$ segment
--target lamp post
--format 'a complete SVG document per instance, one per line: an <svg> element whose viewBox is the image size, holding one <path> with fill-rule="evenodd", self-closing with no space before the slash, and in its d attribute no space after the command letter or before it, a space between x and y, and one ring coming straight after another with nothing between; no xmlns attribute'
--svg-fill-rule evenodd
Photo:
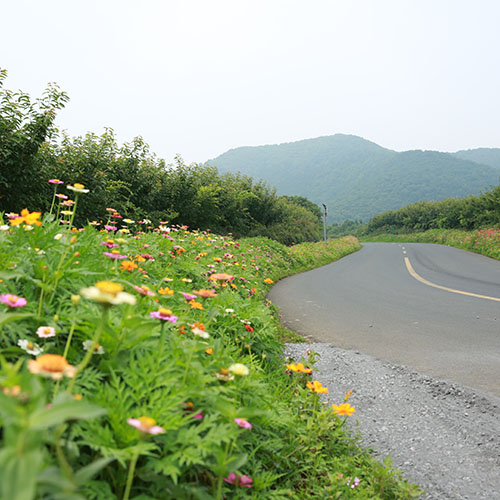
<svg viewBox="0 0 500 500"><path fill-rule="evenodd" d="M326 220L328 213L328 209L325 203L322 204L324 211L323 223L324 229L324 242L326 246L327 240L327 231Z"/></svg>

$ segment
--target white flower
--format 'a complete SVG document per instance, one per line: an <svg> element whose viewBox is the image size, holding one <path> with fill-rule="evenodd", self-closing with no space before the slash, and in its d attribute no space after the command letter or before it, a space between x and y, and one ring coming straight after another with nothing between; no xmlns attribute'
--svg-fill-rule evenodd
<svg viewBox="0 0 500 500"><path fill-rule="evenodd" d="M75 183L73 186L68 184L67 189L71 190L75 192L82 193L88 193L89 191L89 189L84 189L84 185L83 184Z"/></svg>
<svg viewBox="0 0 500 500"><path fill-rule="evenodd" d="M133 305L136 303L136 297L123 291L123 287L121 285L107 281L100 281L94 286L81 289L80 294L87 298L102 304L116 305L125 303Z"/></svg>
<svg viewBox="0 0 500 500"><path fill-rule="evenodd" d="M195 335L205 339L210 337L210 335L206 332L197 327L193 328L192 329L192 333Z"/></svg>
<svg viewBox="0 0 500 500"><path fill-rule="evenodd" d="M245 376L249 374L249 370L247 366L243 364L239 363L235 363L237 364L234 364L229 367L229 371L233 373L235 375L241 376Z"/></svg>
<svg viewBox="0 0 500 500"><path fill-rule="evenodd" d="M3 231L8 231L10 228L10 226L8 225L0 225L0 230Z"/></svg>
<svg viewBox="0 0 500 500"><path fill-rule="evenodd" d="M20 339L17 344L18 346L29 354L35 355L36 356L42 353L43 349L37 344L25 339Z"/></svg>
<svg viewBox="0 0 500 500"><path fill-rule="evenodd" d="M55 235L54 238L56 240L60 240L63 236L63 234L59 233Z"/></svg>
<svg viewBox="0 0 500 500"><path fill-rule="evenodd" d="M85 351L89 351L92 348L93 342L92 340L87 340L82 343ZM97 343L95 350L94 349L94 354L98 354L101 355L105 352L102 346L98 344Z"/></svg>
<svg viewBox="0 0 500 500"><path fill-rule="evenodd" d="M26 231L30 231L34 229L35 228L31 225L25 224L24 229Z"/></svg>
<svg viewBox="0 0 500 500"><path fill-rule="evenodd" d="M55 330L53 327L43 326L37 329L36 333L40 338L44 338L55 337L56 335Z"/></svg>
<svg viewBox="0 0 500 500"><path fill-rule="evenodd" d="M229 313L234 313L234 309L228 308L224 310L226 311L224 312Z"/></svg>

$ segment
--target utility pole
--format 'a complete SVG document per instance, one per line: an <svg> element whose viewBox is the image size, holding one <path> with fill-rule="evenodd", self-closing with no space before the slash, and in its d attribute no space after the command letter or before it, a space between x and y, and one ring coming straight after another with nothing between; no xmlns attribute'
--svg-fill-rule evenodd
<svg viewBox="0 0 500 500"><path fill-rule="evenodd" d="M328 213L328 209L325 203L322 204L324 211L323 223L324 229L324 240L325 246L327 243L327 229L326 220Z"/></svg>

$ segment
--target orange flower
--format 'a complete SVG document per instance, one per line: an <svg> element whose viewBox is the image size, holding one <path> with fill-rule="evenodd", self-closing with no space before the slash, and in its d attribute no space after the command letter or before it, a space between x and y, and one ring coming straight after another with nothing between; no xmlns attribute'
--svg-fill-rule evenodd
<svg viewBox="0 0 500 500"><path fill-rule="evenodd" d="M335 414L341 416L352 416L352 415L356 410L348 403L343 403L339 405L332 404L332 410L333 408Z"/></svg>
<svg viewBox="0 0 500 500"><path fill-rule="evenodd" d="M306 385L308 389L310 389L311 392L320 394L324 393L328 393L328 388L322 386L321 382L317 381L312 382L308 381Z"/></svg>
<svg viewBox="0 0 500 500"><path fill-rule="evenodd" d="M186 332L186 327L185 325L181 325L179 328L179 333L181 334L185 334Z"/></svg>
<svg viewBox="0 0 500 500"><path fill-rule="evenodd" d="M159 294L162 295L172 295L174 294L174 290L167 287L163 288L160 288L158 291Z"/></svg>
<svg viewBox="0 0 500 500"><path fill-rule="evenodd" d="M210 290L205 289L201 289L199 290L194 290L193 293L204 298L216 297L217 295L216 293Z"/></svg>
<svg viewBox="0 0 500 500"><path fill-rule="evenodd" d="M63 356L56 354L45 354L34 360L28 360L28 368L31 373L35 374L39 374L46 377L50 377L56 380L59 380L66 376L70 378L74 377L76 373L76 367L69 364Z"/></svg>
<svg viewBox="0 0 500 500"><path fill-rule="evenodd" d="M12 226L20 225L24 222L28 225L34 225L41 226L43 223L38 220L41 216L41 212L34 212L30 213L28 209L23 209L21 212L21 216L13 218L9 221Z"/></svg>
<svg viewBox="0 0 500 500"><path fill-rule="evenodd" d="M206 354L211 355L213 354L213 349L211 348L207 348L205 351Z"/></svg>
<svg viewBox="0 0 500 500"><path fill-rule="evenodd" d="M345 393L344 403L345 402L350 398L350 397L353 393L353 391L351 390Z"/></svg>
<svg viewBox="0 0 500 500"><path fill-rule="evenodd" d="M128 260L124 260L124 262L123 260L120 267L122 269L120 270L132 272L134 270L138 268L138 266L134 261Z"/></svg>
<svg viewBox="0 0 500 500"><path fill-rule="evenodd" d="M188 302L190 303L188 304L192 307L190 308L202 310L204 309L201 303L197 302L193 300L192 300Z"/></svg>
<svg viewBox="0 0 500 500"><path fill-rule="evenodd" d="M272 279L268 278L267 278L263 280L264 282L264 283L268 284L272 284L275 282Z"/></svg>
<svg viewBox="0 0 500 500"><path fill-rule="evenodd" d="M192 328L197 328L201 330L205 331L205 325L203 323L199 322L195 322L192 326Z"/></svg>
<svg viewBox="0 0 500 500"><path fill-rule="evenodd" d="M235 277L226 273L213 273L209 278L210 280L217 281L217 280L222 281L229 281L233 279Z"/></svg>
<svg viewBox="0 0 500 500"><path fill-rule="evenodd" d="M236 285L233 283L231 283L230 286L235 289L238 289L237 285Z"/></svg>

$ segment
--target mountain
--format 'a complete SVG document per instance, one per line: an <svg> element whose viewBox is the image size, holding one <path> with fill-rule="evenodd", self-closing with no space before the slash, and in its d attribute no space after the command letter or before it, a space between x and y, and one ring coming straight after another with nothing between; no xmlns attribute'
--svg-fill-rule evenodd
<svg viewBox="0 0 500 500"><path fill-rule="evenodd" d="M485 165L500 169L500 148L478 148L476 149L464 150L453 153L455 157Z"/></svg>
<svg viewBox="0 0 500 500"><path fill-rule="evenodd" d="M460 152L452 154L433 151L414 151L398 152L384 148L368 140L352 135L337 134L328 136L274 145L235 148L206 163L217 167L220 172L239 172L257 179L261 179L276 187L279 194L304 196L318 204L324 203L329 207L329 223L340 223L347 219L367 221L375 215L386 210L395 209L417 201L430 201L477 194L499 183L500 170L488 164L480 164L475 160L459 157ZM493 153L488 158L495 158Z"/></svg>

